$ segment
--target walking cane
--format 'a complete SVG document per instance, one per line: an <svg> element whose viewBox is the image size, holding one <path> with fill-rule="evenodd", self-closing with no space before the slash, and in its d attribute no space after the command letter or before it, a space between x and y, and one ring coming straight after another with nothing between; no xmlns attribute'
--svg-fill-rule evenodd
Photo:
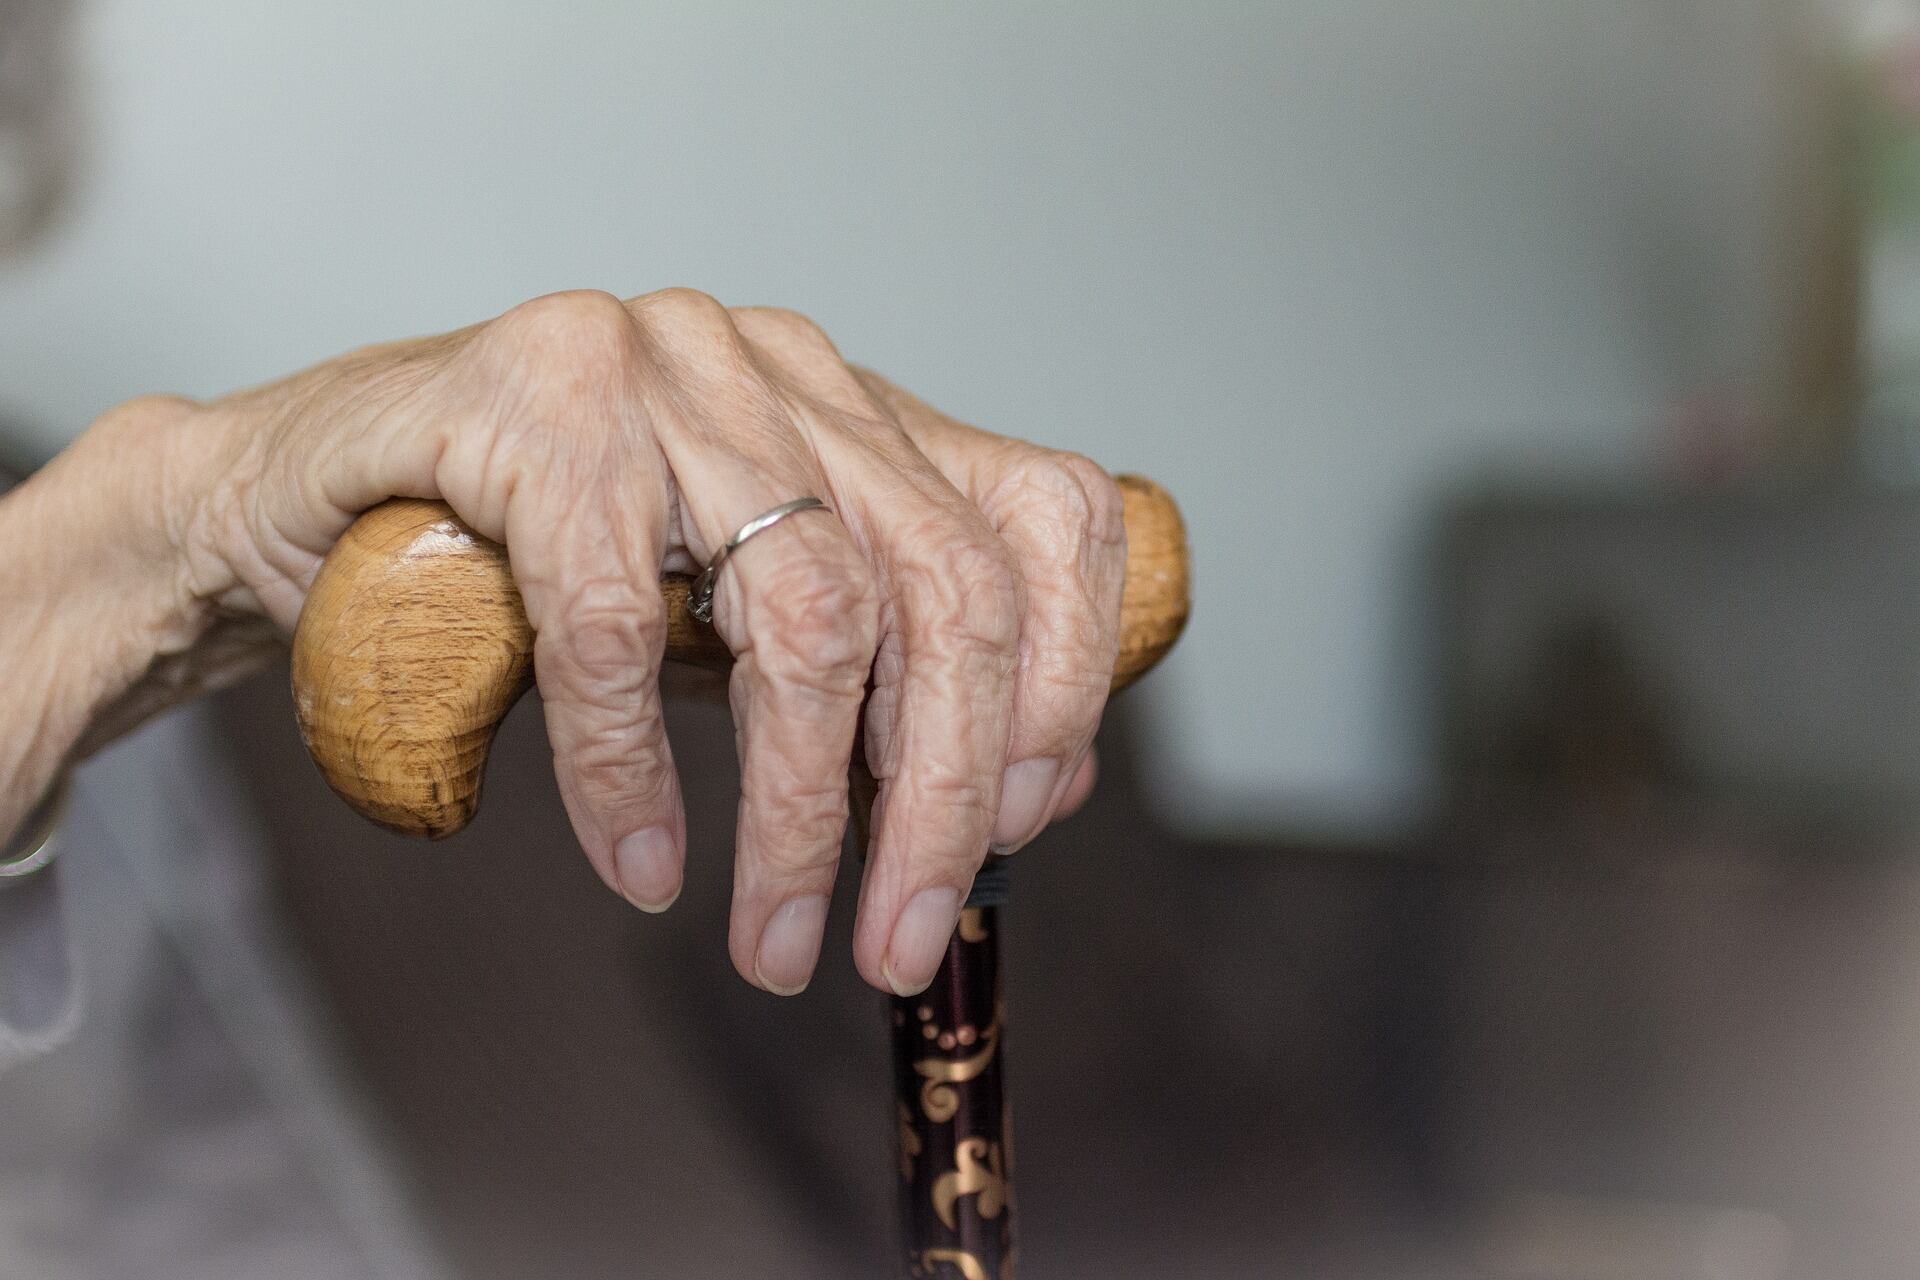
<svg viewBox="0 0 1920 1280"><path fill-rule="evenodd" d="M439 839L464 827L475 811L488 748L500 721L530 683L533 638L502 547L476 534L442 503L396 498L363 514L334 547L314 580L294 637L292 672L295 705L304 741L332 788L365 817L402 834ZM924 994L890 998L906 1276L1010 1280L1014 1269L1010 1158L1001 1050L1006 1030L996 925L1008 878L1002 859L991 859L977 877L942 965ZM1142 477L1121 476L1128 553L1114 691L1138 679L1170 649L1185 623L1189 602L1187 548L1179 512L1165 491ZM732 658L717 634L688 611L689 577L667 574L661 584L669 615L667 659L725 671ZM851 801L863 837L875 786L856 754Z"/></svg>

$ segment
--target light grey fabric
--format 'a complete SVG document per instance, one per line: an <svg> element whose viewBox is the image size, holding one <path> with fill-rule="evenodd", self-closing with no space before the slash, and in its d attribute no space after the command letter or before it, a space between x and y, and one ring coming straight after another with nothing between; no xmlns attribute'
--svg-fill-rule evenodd
<svg viewBox="0 0 1920 1280"><path fill-rule="evenodd" d="M256 837L210 761L201 713L191 709L156 722L83 767L77 778L59 866L67 929L51 881L7 893L0 907L0 943L19 1027L48 1027L33 1045L41 1053L0 1078L0 1276L119 1280L176 1280L279 1276L316 1280L434 1280L441 1272L349 1089L343 1088L299 971L279 950L262 906ZM73 995L82 973L88 999L82 1020Z"/></svg>
<svg viewBox="0 0 1920 1280"><path fill-rule="evenodd" d="M62 918L58 867L51 867L0 891L0 1077L11 1067L54 1047L69 1037L79 1018L79 988Z"/></svg>

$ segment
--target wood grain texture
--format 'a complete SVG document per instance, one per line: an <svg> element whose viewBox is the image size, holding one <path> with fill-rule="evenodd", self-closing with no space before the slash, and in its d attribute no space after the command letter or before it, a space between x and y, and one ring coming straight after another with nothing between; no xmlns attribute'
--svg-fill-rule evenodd
<svg viewBox="0 0 1920 1280"><path fill-rule="evenodd" d="M1117 692L1143 676L1170 651L1187 623L1191 605L1190 564L1185 527L1175 502L1166 490L1147 478L1129 475L1115 477L1123 499L1128 548L1120 621L1120 644L1110 691Z"/></svg>
<svg viewBox="0 0 1920 1280"><path fill-rule="evenodd" d="M475 813L488 750L499 722L530 683L533 638L502 546L475 533L441 502L397 498L364 512L330 552L311 587L293 640L292 681L296 713L305 744L332 788L368 819L404 834L438 839L461 829ZM1129 547L1119 653L1111 686L1117 691L1140 677L1173 647L1189 610L1189 569L1184 527L1170 495L1148 479L1120 476ZM690 577L665 574L660 585L668 607L667 660L725 671L732 657L711 626L694 620L687 607Z"/></svg>

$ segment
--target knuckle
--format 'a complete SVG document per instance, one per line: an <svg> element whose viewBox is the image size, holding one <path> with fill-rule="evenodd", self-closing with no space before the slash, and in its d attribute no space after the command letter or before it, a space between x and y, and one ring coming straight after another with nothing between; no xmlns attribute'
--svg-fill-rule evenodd
<svg viewBox="0 0 1920 1280"><path fill-rule="evenodd" d="M825 331L809 317L795 310L777 307L756 306L734 309L732 313L736 323L745 330L761 336L776 337L795 343L832 349L832 345Z"/></svg>
<svg viewBox="0 0 1920 1280"><path fill-rule="evenodd" d="M694 333L710 333L730 328L732 324L728 311L717 299L702 291L684 286L675 286L649 293L635 300L634 310L645 318L651 326Z"/></svg>
<svg viewBox="0 0 1920 1280"><path fill-rule="evenodd" d="M521 374L530 388L595 389L602 395L609 379L621 376L631 367L637 355L633 320L618 299L602 291L578 290L545 295L520 304L489 324L482 349L499 368Z"/></svg>
<svg viewBox="0 0 1920 1280"><path fill-rule="evenodd" d="M1078 454L1061 454L1060 464L1074 480L1078 492L1085 503L1085 528L1090 541L1103 545L1123 545L1125 537L1124 502L1120 487L1106 470L1089 458Z"/></svg>
<svg viewBox="0 0 1920 1280"><path fill-rule="evenodd" d="M912 791L901 826L918 833L911 846L919 857L931 862L975 863L986 850L948 838L950 833L990 825L997 804L989 779L949 761L922 761L904 779Z"/></svg>
<svg viewBox="0 0 1920 1280"><path fill-rule="evenodd" d="M872 573L862 568L815 565L764 602L765 628L753 643L769 676L831 695L858 694L864 687L879 640L879 593Z"/></svg>
<svg viewBox="0 0 1920 1280"><path fill-rule="evenodd" d="M577 776L589 785L603 785L613 791L635 791L642 794L653 794L653 783L666 780L666 763L652 746L664 729L657 710L647 710L617 719L601 720L581 726L567 753Z"/></svg>
<svg viewBox="0 0 1920 1280"><path fill-rule="evenodd" d="M1010 655L1018 644L1024 607L1024 582L1007 547L996 537L986 535L951 539L942 553L937 573L939 605L931 622L940 638L990 655Z"/></svg>
<svg viewBox="0 0 1920 1280"><path fill-rule="evenodd" d="M893 780L899 788L887 811L887 823L899 831L912 831L919 838L907 844L919 856L932 856L949 845L944 833L966 828L966 819L992 819L996 801L996 781L954 747L923 751Z"/></svg>
<svg viewBox="0 0 1920 1280"><path fill-rule="evenodd" d="M1119 487L1103 468L1084 455L1054 451L1036 451L1011 468L998 497L1021 517L1064 532L1071 546L1111 547L1124 542L1124 508Z"/></svg>
<svg viewBox="0 0 1920 1280"><path fill-rule="evenodd" d="M1086 663L1062 664L1043 673L1037 671L1024 687L1018 718L1013 730L1014 738L1031 749L1060 753L1076 749L1097 731L1106 703L1108 678L1090 678L1087 673L1097 669Z"/></svg>
<svg viewBox="0 0 1920 1280"><path fill-rule="evenodd" d="M665 732L657 713L643 713L638 716L589 726L578 733L564 757L581 791L594 800L625 803L657 801L667 794L672 774L667 759L654 746Z"/></svg>
<svg viewBox="0 0 1920 1280"><path fill-rule="evenodd" d="M180 395L152 393L137 396L106 411L95 421L104 428L112 429L125 425L149 425L154 422L186 416L201 407L197 402Z"/></svg>
<svg viewBox="0 0 1920 1280"><path fill-rule="evenodd" d="M542 636L543 651L536 658L553 746L563 782L570 780L583 796L596 805L653 807L670 794L673 778L661 703L641 674L647 664L639 661L619 662L606 652L582 665L574 654L558 661ZM607 662L612 682L596 681L589 672L601 661Z"/></svg>
<svg viewBox="0 0 1920 1280"><path fill-rule="evenodd" d="M837 790L825 787L796 790L789 784L778 796L770 797L769 810L778 814L779 837L761 842L759 853L765 866L786 877L832 869L837 863L849 813L844 786ZM749 790L749 800L756 799Z"/></svg>
<svg viewBox="0 0 1920 1280"><path fill-rule="evenodd" d="M790 828L780 841L770 843L764 847L761 856L766 868L783 880L803 879L834 868L838 862L839 834L826 834L826 823L813 827ZM839 825L843 830L844 818Z"/></svg>
<svg viewBox="0 0 1920 1280"><path fill-rule="evenodd" d="M573 586L560 613L554 643L567 672L578 686L602 696L626 697L644 693L653 668L652 654L664 632L664 610L659 598L620 581L590 580Z"/></svg>
<svg viewBox="0 0 1920 1280"><path fill-rule="evenodd" d="M521 345L541 349L571 350L616 342L625 347L631 333L631 317L617 298L601 290L571 290L544 295L517 305L491 324L494 331L518 340Z"/></svg>
<svg viewBox="0 0 1920 1280"><path fill-rule="evenodd" d="M1107 698L1111 682L1112 646L1104 637L1089 636L1037 648L1026 676L1034 719L1043 724L1077 723L1082 717L1096 719Z"/></svg>
<svg viewBox="0 0 1920 1280"><path fill-rule="evenodd" d="M936 801L945 809L955 809L967 812L984 813L991 808L986 781L975 772L952 766L936 767L926 770L921 779L921 786L924 797Z"/></svg>

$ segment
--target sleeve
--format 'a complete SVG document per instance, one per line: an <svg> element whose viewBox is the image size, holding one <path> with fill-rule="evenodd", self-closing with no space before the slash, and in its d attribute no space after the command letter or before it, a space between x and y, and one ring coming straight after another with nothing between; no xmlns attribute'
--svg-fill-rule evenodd
<svg viewBox="0 0 1920 1280"><path fill-rule="evenodd" d="M60 1044L71 1035L79 1019L78 982L62 914L56 867L50 867L0 890L0 1074Z"/></svg>
<svg viewBox="0 0 1920 1280"><path fill-rule="evenodd" d="M52 865L18 880L0 880L0 1076L14 1066L51 1049L70 1037L79 1020L79 997L75 966L64 923L57 866ZM12 487L13 477L0 467L0 496Z"/></svg>

